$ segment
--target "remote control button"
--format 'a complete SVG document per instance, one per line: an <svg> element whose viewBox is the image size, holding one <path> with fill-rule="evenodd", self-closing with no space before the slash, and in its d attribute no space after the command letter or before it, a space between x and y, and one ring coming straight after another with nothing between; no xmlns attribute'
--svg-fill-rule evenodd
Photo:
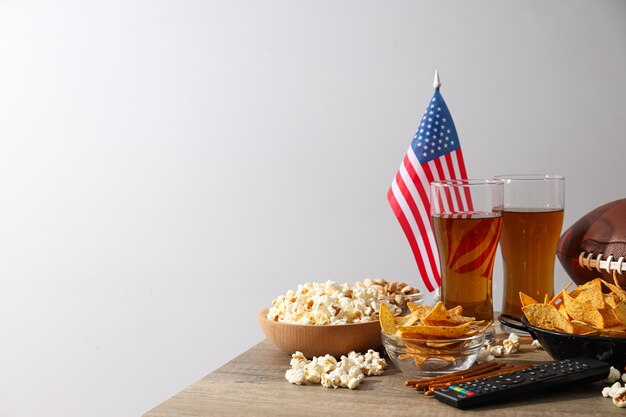
<svg viewBox="0 0 626 417"><path fill-rule="evenodd" d="M471 396L470 397L475 395L474 392L470 391L468 391L465 393L467 396Z"/></svg>
<svg viewBox="0 0 626 417"><path fill-rule="evenodd" d="M551 373L545 372L547 373L543 373L538 376L538 378L543 379L541 378L545 378L556 375L556 373Z"/></svg>
<svg viewBox="0 0 626 417"><path fill-rule="evenodd" d="M502 381L508 384L515 384L523 382L526 379L521 378L510 377L506 378Z"/></svg>
<svg viewBox="0 0 626 417"><path fill-rule="evenodd" d="M466 395L462 394L459 393L457 396L457 398L466 398Z"/></svg>

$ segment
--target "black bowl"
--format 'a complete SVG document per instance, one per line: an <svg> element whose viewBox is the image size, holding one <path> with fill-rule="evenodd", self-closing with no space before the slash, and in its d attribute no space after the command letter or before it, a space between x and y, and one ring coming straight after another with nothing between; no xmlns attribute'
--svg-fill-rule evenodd
<svg viewBox="0 0 626 417"><path fill-rule="evenodd" d="M506 314L501 314L498 318L502 324L515 329L528 332L533 338L539 341L546 352L555 360L559 360L582 356L590 357L607 362L619 370L623 370L626 365L626 338L622 338L598 336L588 336L563 333L544 329L531 325L524 316L522 319Z"/></svg>

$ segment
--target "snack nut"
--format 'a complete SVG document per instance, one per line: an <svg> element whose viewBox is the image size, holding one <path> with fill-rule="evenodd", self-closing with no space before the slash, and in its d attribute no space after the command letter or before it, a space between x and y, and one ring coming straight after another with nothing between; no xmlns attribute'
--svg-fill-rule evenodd
<svg viewBox="0 0 626 417"><path fill-rule="evenodd" d="M421 302L421 297L417 296L408 300L407 296L419 295L421 292L418 288L411 286L404 282L398 281L388 281L382 278L372 279L367 278L362 281L355 282L355 286L362 286L370 288L374 288L378 291L379 299L386 299L391 304L397 308L392 311L395 315L400 314L406 307L407 300L416 303Z"/></svg>

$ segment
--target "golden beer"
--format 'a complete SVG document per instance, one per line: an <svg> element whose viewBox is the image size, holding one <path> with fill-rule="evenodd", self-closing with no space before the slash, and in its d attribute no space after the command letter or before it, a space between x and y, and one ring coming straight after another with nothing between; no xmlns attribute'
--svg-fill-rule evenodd
<svg viewBox="0 0 626 417"><path fill-rule="evenodd" d="M555 253L563 221L564 211L561 209L550 211L538 209L517 209L513 211L506 209L502 212L503 218L503 228L500 242L503 260L504 276L504 286L503 313L522 317L521 305L519 295L520 291L530 295L538 301L542 301L546 293L552 298L554 290L553 282Z"/></svg>
<svg viewBox="0 0 626 417"><path fill-rule="evenodd" d="M448 309L459 305L463 306L463 315L474 317L478 320L493 321L492 286L492 276L495 254L501 230L502 218L499 213L489 212L484 213L476 212L460 214L434 214L432 218L434 231L438 248L442 275L442 300Z"/></svg>

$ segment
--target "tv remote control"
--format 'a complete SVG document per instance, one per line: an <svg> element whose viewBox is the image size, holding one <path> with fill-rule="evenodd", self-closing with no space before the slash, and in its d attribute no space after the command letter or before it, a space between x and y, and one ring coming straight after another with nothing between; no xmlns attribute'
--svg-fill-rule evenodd
<svg viewBox="0 0 626 417"><path fill-rule="evenodd" d="M455 384L443 389L435 390L434 395L438 400L460 409L465 409L494 402L513 397L523 398L523 394L571 382L591 382L604 379L608 376L610 365L605 362L585 357L579 357L532 366L522 370L498 376L472 382Z"/></svg>

